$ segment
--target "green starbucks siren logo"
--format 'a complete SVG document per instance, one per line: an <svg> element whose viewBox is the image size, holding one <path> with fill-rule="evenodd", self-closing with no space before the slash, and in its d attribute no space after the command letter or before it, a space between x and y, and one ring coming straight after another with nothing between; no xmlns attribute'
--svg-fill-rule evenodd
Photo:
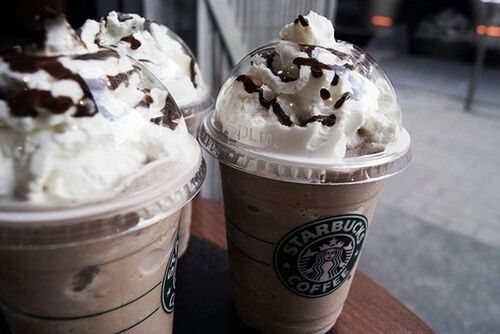
<svg viewBox="0 0 500 334"><path fill-rule="evenodd" d="M176 277L176 273L177 261L179 238L179 233L177 230L177 235L175 243L169 259L162 285L162 306L165 312L171 314L174 310L175 289Z"/></svg>
<svg viewBox="0 0 500 334"><path fill-rule="evenodd" d="M293 230L282 238L274 250L274 269L283 284L292 292L303 297L314 298L324 296L336 290L349 277L359 255L367 231L368 223L365 216L354 214L350 214L321 219L301 226Z"/></svg>

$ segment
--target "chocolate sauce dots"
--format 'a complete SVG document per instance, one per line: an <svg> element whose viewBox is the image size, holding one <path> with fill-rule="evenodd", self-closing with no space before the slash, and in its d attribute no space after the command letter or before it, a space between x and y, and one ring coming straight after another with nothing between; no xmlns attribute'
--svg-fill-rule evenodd
<svg viewBox="0 0 500 334"><path fill-rule="evenodd" d="M259 101L260 105L268 110L271 106L274 113L278 119L281 124L290 127L294 125L297 125L301 127L306 127L309 123L318 122L324 125L330 127L334 125L336 121L336 117L334 114L328 115L319 115L313 116L308 119L304 121L301 121L297 124L293 122L290 118L284 111L277 100L277 96L270 100L265 99L263 95L262 82L257 78L247 75L239 75L235 80L243 83L245 91L250 94L257 93L259 97Z"/></svg>
<svg viewBox="0 0 500 334"><path fill-rule="evenodd" d="M294 24L296 24L300 23L301 26L305 27L309 26L309 22L308 21L303 15L299 15L294 21Z"/></svg>
<svg viewBox="0 0 500 334"><path fill-rule="evenodd" d="M281 60L279 54L275 51L266 50L259 54L263 58L266 60L266 67L277 77L283 82L290 82L298 80L300 75L300 68L303 66L309 66L312 78L319 78L323 76L325 70L335 71L334 76L329 85L336 86L339 84L340 78L336 71L355 70L355 65L348 63L349 59L349 54L333 49L321 47L345 62L343 65L329 65L324 63L313 57L313 51L318 46L311 45L299 44L300 51L305 52L308 57L297 57L289 64L282 66ZM271 108L281 124L290 127L296 125L304 127L310 123L317 122L329 127L334 125L336 121L336 117L334 114L313 116L306 120L295 122L285 113L278 101L276 96L270 100L266 99L263 94L262 83L260 79L249 75L239 75L235 80L243 83L245 91L250 94L257 93L261 106L268 110ZM340 109L351 97L351 93L345 92L333 105L333 110ZM322 100L330 100L332 96L328 88L321 88L319 94ZM300 24L305 27L309 25L307 19L301 15L293 23Z"/></svg>
<svg viewBox="0 0 500 334"><path fill-rule="evenodd" d="M339 82L339 77L337 73L335 73L334 77L331 82L331 84L332 86L336 86Z"/></svg>
<svg viewBox="0 0 500 334"><path fill-rule="evenodd" d="M320 91L320 97L324 100L328 100L331 96L331 95L328 89L322 88Z"/></svg>

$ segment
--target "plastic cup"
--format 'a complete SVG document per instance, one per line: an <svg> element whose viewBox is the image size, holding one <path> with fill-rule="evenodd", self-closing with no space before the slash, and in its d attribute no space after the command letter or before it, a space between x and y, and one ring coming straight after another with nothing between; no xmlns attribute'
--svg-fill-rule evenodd
<svg viewBox="0 0 500 334"><path fill-rule="evenodd" d="M186 122L187 127L190 134L196 137L198 133L199 127L203 118L213 107L213 100L211 96L207 96L202 102L180 107ZM181 211L179 230L179 257L181 257L186 251L188 247L190 236L190 231L192 219L192 203L190 200Z"/></svg>
<svg viewBox="0 0 500 334"><path fill-rule="evenodd" d="M411 160L410 137L400 123L400 137L394 144L378 152L353 154L345 158L311 157L308 152L296 153L306 139L288 137L293 147L287 147L283 141L292 125L273 124L267 127L260 127L264 117L246 118L244 123L236 116L224 120L224 128L214 116L217 111L206 117L199 133L199 141L203 148L220 162L233 300L238 315L247 325L264 333L286 333L323 334L334 325L341 312L349 290L374 212L379 194L385 179L402 171ZM216 109L223 105L235 108L234 114L253 115L252 104L241 106L227 94L236 94L239 99L262 100L280 94L272 90L272 85L265 86L271 93L263 94L263 84L254 82L250 92L236 90L237 79L250 73L254 54L258 61L280 51L279 47L295 49L305 46L279 41L265 45L253 51L238 64L219 94ZM362 56L362 51L355 48L355 53L362 61L351 59L358 74L385 86L384 107L398 100L384 73L369 56ZM328 69L341 72L348 69L339 65ZM264 79L272 72L259 69ZM390 112L400 113L398 105L395 109L386 109ZM324 53L336 52L329 49L322 49ZM287 61L287 57L280 57L281 62ZM257 110L263 113L272 111Z"/></svg>
<svg viewBox="0 0 500 334"><path fill-rule="evenodd" d="M221 164L221 168L231 275L233 300L238 314L247 325L267 333L325 333L331 328L340 314L349 290L368 227L371 221L382 185L382 181L351 185L309 185L273 180L242 172L237 169ZM333 235L337 235L338 244L344 243L342 247L329 247ZM346 267L335 269L337 262ZM309 257L308 251L315 254Z"/></svg>
<svg viewBox="0 0 500 334"><path fill-rule="evenodd" d="M0 296L4 313L12 333L123 333L171 333L174 308L175 280L178 246L178 225L181 208L199 191L205 175L205 166L201 159L199 166L160 184L150 184L171 172L167 166L158 166L147 173L144 179L148 187L123 196L78 206L49 207L1 204L0 209Z"/></svg>
<svg viewBox="0 0 500 334"><path fill-rule="evenodd" d="M49 201L42 203L4 199L0 200L0 304L13 334L106 333L171 333L174 312L175 278L178 250L180 210L199 192L206 173L206 168L196 139L184 132L185 140L179 141L192 155L175 160L173 156L160 156L124 179L113 190L100 194L87 195L68 201ZM93 97L100 112L109 114L117 98L112 94L111 81L116 79L120 83L121 78L108 78L92 61L82 70L80 75ZM138 89L158 89L167 92L166 99L158 126L163 126L165 121L175 121L181 132L186 130L181 113L168 91L157 78L140 63L131 59L135 72L139 73ZM157 141L170 140L171 146L179 143L159 132ZM116 122L115 118L108 117L109 122ZM76 126L69 131L78 130Z"/></svg>
<svg viewBox="0 0 500 334"><path fill-rule="evenodd" d="M166 33L169 38L180 44L183 52L191 58L190 71L193 71L191 81L198 80L196 84L201 85L206 89L199 91L202 96L198 96L193 100L192 96L187 95L182 91L183 85L181 78L165 78L158 75L158 80L171 92L173 97L176 101L184 117L189 133L196 138L201 121L208 111L212 110L214 102L209 90L204 84L202 79L197 78L201 72L196 61L196 59L189 47L175 32L167 28ZM190 231L192 216L192 203L189 201L181 211L179 237L179 257L183 255L187 250L190 236ZM150 62L139 59L135 60L141 64L152 72L156 69L151 66Z"/></svg>

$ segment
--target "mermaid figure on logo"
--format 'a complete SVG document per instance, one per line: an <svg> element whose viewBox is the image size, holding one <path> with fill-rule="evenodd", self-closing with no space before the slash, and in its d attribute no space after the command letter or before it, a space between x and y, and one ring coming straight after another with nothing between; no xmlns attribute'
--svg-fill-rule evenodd
<svg viewBox="0 0 500 334"><path fill-rule="evenodd" d="M352 242L349 240L342 241L334 238L330 240L330 241L319 246L316 251L310 248L303 254L299 260L299 268L303 275L309 279L316 282L325 282L335 277L347 264L352 255L353 249Z"/></svg>

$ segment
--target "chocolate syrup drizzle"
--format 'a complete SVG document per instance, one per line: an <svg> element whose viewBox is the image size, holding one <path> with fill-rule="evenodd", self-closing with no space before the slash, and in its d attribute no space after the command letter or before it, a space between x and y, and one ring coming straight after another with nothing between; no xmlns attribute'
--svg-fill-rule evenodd
<svg viewBox="0 0 500 334"><path fill-rule="evenodd" d="M144 107L148 108L154 101L151 95L147 93L143 96L143 97L141 101L135 106L135 108L140 107Z"/></svg>
<svg viewBox="0 0 500 334"><path fill-rule="evenodd" d="M333 86L335 86L339 83L339 79L340 79L337 73L335 73L334 77L331 82L332 87Z"/></svg>
<svg viewBox="0 0 500 334"><path fill-rule="evenodd" d="M310 66L311 70L311 73L313 77L318 78L322 76L323 74L323 70L332 70L332 68L328 65L321 62L316 59L312 58L306 58L298 57L293 60L293 64L294 64L300 67L301 66L305 65L306 66Z"/></svg>
<svg viewBox="0 0 500 334"><path fill-rule="evenodd" d="M328 51L339 58L343 60L346 60L350 58L349 54L343 52L332 48L329 48L321 46L320 48ZM309 57L312 57L312 53L314 49L318 47L319 46L314 45L304 44L299 44L300 50L303 52L307 53Z"/></svg>
<svg viewBox="0 0 500 334"><path fill-rule="evenodd" d="M125 83L127 87L129 83L130 76L137 71L135 68L125 72L119 73L113 76L107 76L109 84L109 87L113 90L117 89L118 87L121 83Z"/></svg>
<svg viewBox="0 0 500 334"><path fill-rule="evenodd" d="M319 122L326 126L333 126L337 120L335 114L313 116L304 121L300 121L296 125L284 111L279 104L276 97L270 100L266 99L263 94L262 83L259 79L248 75L240 75L236 79L244 84L245 91L250 94L254 93L258 93L260 104L267 109L271 107L281 124L289 127L294 125L303 126L313 122ZM314 78L320 78L324 74L323 70L330 70L335 71L334 76L331 82L331 86L338 85L340 78L336 71L342 71L342 67L349 70L355 70L355 65L347 62L353 58L348 54L331 48L321 48L327 50L345 62L342 66L324 64L312 56L313 50L318 47L314 45L299 44L300 50L308 55L310 58L298 57L293 60L293 65L297 66L300 71L300 66L310 66L311 74ZM276 77L279 77L282 82L290 82L299 79L299 73L295 76L289 76L290 71L280 70L276 70L273 65L275 59L279 54L273 50L267 50L259 54L259 55L266 60L266 65ZM334 110L340 109L344 104L348 100L352 97L351 93L345 92L333 105ZM329 90L325 88L321 88L319 93L322 100L327 100L331 98L331 94ZM310 23L300 14L294 23L306 26ZM361 53L356 48L354 53Z"/></svg>
<svg viewBox="0 0 500 334"><path fill-rule="evenodd" d="M64 96L53 97L49 91L34 89L30 89L25 85L18 95L17 94L15 99L8 100L9 106L13 115L19 117L34 117L38 116L38 112L35 108L43 108L49 110L54 114L62 114L74 104L71 98ZM1 95L0 98L4 98Z"/></svg>
<svg viewBox="0 0 500 334"><path fill-rule="evenodd" d="M40 57L32 56L21 53L10 53L2 56L2 58L9 66L12 71L23 73L34 73L39 70L44 70L57 80L71 80L76 82L81 88L85 96L76 103L72 102L71 98L64 96L55 97L48 91L34 89L30 89L26 86L19 90L13 90L12 92L2 91L0 97L6 101L10 108L12 115L19 117L35 117L38 115L37 108L42 108L53 114L60 114L66 112L71 106L75 106L77 110L73 115L75 117L93 117L97 112L97 107L88 87L85 82L81 77L65 67L60 63L58 57Z"/></svg>
<svg viewBox="0 0 500 334"><path fill-rule="evenodd" d="M302 15L298 15L298 17L294 20L294 24L298 24L299 23L304 27L309 26L309 23L307 19Z"/></svg>
<svg viewBox="0 0 500 334"><path fill-rule="evenodd" d="M89 87L86 82L81 76L67 68L60 62L60 56L36 56L16 51L0 55L1 59L8 65L11 71L29 74L42 70L46 72L56 80L70 80L76 82L83 91L83 97L75 103L70 96L53 96L49 90L32 89L24 82L15 81L10 84L0 88L0 99L5 100L9 107L11 115L15 117L29 117L33 118L39 116L39 110L57 115L66 113L71 107L76 107L76 112L71 116L76 117L93 117L98 111L97 106ZM170 95L166 99L165 104L161 111L163 116L151 119L153 123L168 127L173 130L177 127L175 120L181 118L181 113ZM120 58L115 51L108 49L102 49L94 53L69 56L74 60L81 61L97 60L101 61L111 58ZM108 88L114 90L122 83L129 84L130 75L138 70L135 65L132 70L112 76L108 76ZM138 105L148 107L154 102L149 89L143 89L144 96ZM60 14L50 12L40 19L38 23L43 32L45 19L58 19ZM131 43L131 48L135 49L140 46L140 42L131 36L127 36L122 40ZM131 19L129 15L119 14L118 20L123 21ZM36 45L42 50L45 40ZM78 41L83 44L77 34L73 34Z"/></svg>
<svg viewBox="0 0 500 334"><path fill-rule="evenodd" d="M248 75L239 75L235 80L243 83L245 91L250 94L254 93L258 93L260 105L268 110L271 106L274 113L278 119L281 124L290 127L296 125L303 127L307 126L310 123L319 122L326 126L333 126L336 121L336 117L334 114L328 115L319 115L313 116L308 119L304 121L300 121L298 124L294 123L288 115L284 111L277 100L277 96L270 100L265 99L263 95L262 83L256 78Z"/></svg>
<svg viewBox="0 0 500 334"><path fill-rule="evenodd" d="M126 36L122 38L121 37L121 42L122 41L126 42L130 44L131 49L135 50L139 48L141 46L141 42L134 37L132 33L131 35Z"/></svg>
<svg viewBox="0 0 500 334"><path fill-rule="evenodd" d="M341 97L339 100L338 99L334 105L334 109L338 109L342 107L345 102L346 101L351 98L351 94L349 92L345 92Z"/></svg>
<svg viewBox="0 0 500 334"><path fill-rule="evenodd" d="M84 93L82 98L75 103L69 96L53 96L50 91L35 89L29 89L26 84L19 84L20 88L14 85L0 91L0 98L6 101L9 106L12 115L16 117L37 117L39 114L38 109L42 109L47 112L54 114L63 114L73 106L76 107L76 112L71 116L76 117L93 117L98 111L97 107L90 90L87 84L83 78L69 69L63 66L58 57L40 57L28 55L21 53L10 53L0 56L9 66L11 70L21 73L34 73L40 70L44 70L56 80L70 80L76 82L80 87ZM72 59L85 61L92 60L105 60L109 58L119 58L118 54L114 51L107 49L93 53L71 56ZM112 76L108 76L109 88L115 90L123 81L128 85L130 75L137 70L135 69Z"/></svg>
<svg viewBox="0 0 500 334"><path fill-rule="evenodd" d="M168 95L166 99L165 104L161 111L163 115L155 118L151 118L150 121L157 125L164 126L174 131L178 124L175 120L180 119L182 116L180 110L170 95Z"/></svg>
<svg viewBox="0 0 500 334"><path fill-rule="evenodd" d="M190 75L190 79L195 89L196 87L197 89L197 84L195 80L196 75L195 66L195 61L193 57L191 57L190 66L189 65Z"/></svg>
<svg viewBox="0 0 500 334"><path fill-rule="evenodd" d="M289 82L296 81L299 77L298 72L294 75L290 75L291 69L285 70L276 71L276 70L273 65L274 60L275 58L278 54L274 51L269 51L271 52L265 52L260 54L265 60L266 58L266 64L267 68L271 70L271 71L275 76L279 77L282 82Z"/></svg>
<svg viewBox="0 0 500 334"><path fill-rule="evenodd" d="M288 115L287 115L279 104L276 97L270 100L265 99L263 94L263 90L261 87L262 83L258 82L255 82L253 77L246 75L239 75L236 80L241 82L244 84L244 88L247 93L258 93L260 103L264 108L269 109L271 106L274 113L278 119L280 123L286 126L290 127L294 124Z"/></svg>
<svg viewBox="0 0 500 334"><path fill-rule="evenodd" d="M119 58L119 55L114 51L110 49L103 49L93 53L89 53L78 55L72 56L73 59L78 60L85 60L83 61L90 60L105 60L111 58Z"/></svg>

